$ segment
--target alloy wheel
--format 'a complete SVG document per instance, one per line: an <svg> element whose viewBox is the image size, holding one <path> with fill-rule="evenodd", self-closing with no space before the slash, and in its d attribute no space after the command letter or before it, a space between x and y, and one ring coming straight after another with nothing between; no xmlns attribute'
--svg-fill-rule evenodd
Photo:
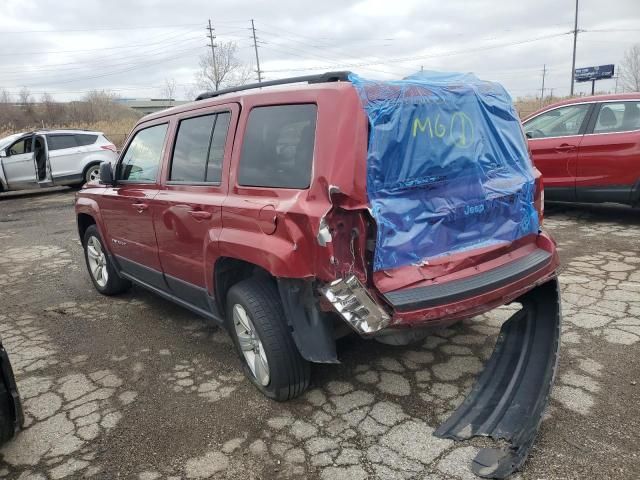
<svg viewBox="0 0 640 480"><path fill-rule="evenodd" d="M89 269L93 278L100 287L104 288L108 281L108 276L107 259L102 247L100 240L96 236L91 236L87 243L87 256L89 265Z"/></svg>
<svg viewBox="0 0 640 480"><path fill-rule="evenodd" d="M99 166L94 166L89 169L87 176L87 181L94 181L98 179L99 177Z"/></svg>
<svg viewBox="0 0 640 480"><path fill-rule="evenodd" d="M235 304L233 308L233 321L240 348L243 354L247 364L253 375L262 386L268 386L270 379L270 373L268 361L262 343L258 337L256 330L249 316L243 306L239 304Z"/></svg>

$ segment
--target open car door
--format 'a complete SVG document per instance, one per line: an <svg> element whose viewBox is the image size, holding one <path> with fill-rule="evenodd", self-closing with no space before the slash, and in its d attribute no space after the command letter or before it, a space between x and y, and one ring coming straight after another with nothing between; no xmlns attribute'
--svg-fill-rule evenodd
<svg viewBox="0 0 640 480"><path fill-rule="evenodd" d="M33 159L34 163L36 180L40 187L48 187L54 185L48 150L47 142L44 135L34 134L32 141L33 149Z"/></svg>

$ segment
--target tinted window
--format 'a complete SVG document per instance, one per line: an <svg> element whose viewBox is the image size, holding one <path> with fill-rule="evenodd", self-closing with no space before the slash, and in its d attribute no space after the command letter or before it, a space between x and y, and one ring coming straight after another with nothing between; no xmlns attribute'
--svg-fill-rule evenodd
<svg viewBox="0 0 640 480"><path fill-rule="evenodd" d="M174 150L170 176L169 179L174 181L197 182L203 182L205 178L208 151L213 127L215 122L215 115L210 115L183 120L180 123Z"/></svg>
<svg viewBox="0 0 640 480"><path fill-rule="evenodd" d="M32 153L31 143L32 145L32 138L28 137L17 142L12 145L8 150L9 155L16 155L26 153Z"/></svg>
<svg viewBox="0 0 640 480"><path fill-rule="evenodd" d="M214 183L219 183L221 179L222 165L226 136L228 128L230 113L223 113L204 116L182 120L179 127L173 155L171 170L169 180L176 181L199 183L207 182Z"/></svg>
<svg viewBox="0 0 640 480"><path fill-rule="evenodd" d="M77 134L76 133L75 138L77 145L82 146L86 146L95 143L98 137L97 135L83 134Z"/></svg>
<svg viewBox="0 0 640 480"><path fill-rule="evenodd" d="M156 180L158 170L161 160L162 152L167 128L167 124L162 124L145 129L137 132L128 147L122 161L120 168L121 174L119 178L123 180L138 181L147 182Z"/></svg>
<svg viewBox="0 0 640 480"><path fill-rule="evenodd" d="M239 185L289 188L308 188L310 181L314 147L317 107L313 104L255 107L250 113L244 137L238 176Z"/></svg>
<svg viewBox="0 0 640 480"><path fill-rule="evenodd" d="M578 105L571 105L548 111L532 119L524 124L525 135L529 138L541 138L562 136L575 135L579 134L581 126L590 107L590 104L582 104Z"/></svg>
<svg viewBox="0 0 640 480"><path fill-rule="evenodd" d="M47 135L47 144L50 151L77 147L78 145L75 138L75 135Z"/></svg>
<svg viewBox="0 0 640 480"><path fill-rule="evenodd" d="M594 129L594 133L601 133L620 132L636 130L640 129L640 102L623 102L615 103L603 103L599 112Z"/></svg>
<svg viewBox="0 0 640 480"><path fill-rule="evenodd" d="M205 181L218 183L221 181L223 160L227 134L229 126L230 116L229 112L218 114L216 120L214 133L212 137L211 145L209 151L207 168Z"/></svg>

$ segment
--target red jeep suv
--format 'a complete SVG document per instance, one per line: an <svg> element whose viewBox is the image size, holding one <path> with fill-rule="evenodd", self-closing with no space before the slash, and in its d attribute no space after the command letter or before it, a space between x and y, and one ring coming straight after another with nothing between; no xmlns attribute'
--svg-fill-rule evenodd
<svg viewBox="0 0 640 480"><path fill-rule="evenodd" d="M534 164L544 174L546 199L552 200L586 202L614 202L636 206L640 206L640 93L631 93L577 98L550 105L524 119L524 128L532 153Z"/></svg>
<svg viewBox="0 0 640 480"><path fill-rule="evenodd" d="M245 86L203 94L193 103L146 116L133 129L114 169L103 163L99 182L89 184L76 196L77 221L92 282L101 294L115 295L135 283L227 328L233 339L248 378L267 396L281 401L300 395L309 384L309 362L337 363L336 339L347 331L395 345L422 339L433 326L445 326L513 301L524 307L506 323L494 354L470 399L439 433L454 439L501 430L501 438L522 427L533 436L549 393L557 359L560 314L556 272L559 263L554 242L542 229L542 181L531 163L517 113L503 87L468 75L423 73L395 82L370 82L348 72L333 72ZM494 462L496 470L519 467L529 447Z"/></svg>

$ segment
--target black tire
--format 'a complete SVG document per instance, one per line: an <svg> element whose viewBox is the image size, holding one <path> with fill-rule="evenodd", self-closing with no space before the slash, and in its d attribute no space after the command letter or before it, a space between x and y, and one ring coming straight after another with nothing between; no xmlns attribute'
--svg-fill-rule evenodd
<svg viewBox="0 0 640 480"><path fill-rule="evenodd" d="M90 181L91 181L90 175L92 171L97 169L98 174L99 173L100 165L100 163L93 163L86 166L83 172L83 182L81 185Z"/></svg>
<svg viewBox="0 0 640 480"><path fill-rule="evenodd" d="M11 403L10 394L0 378L0 445L1 445L12 438L14 434L14 426L15 418Z"/></svg>
<svg viewBox="0 0 640 480"><path fill-rule="evenodd" d="M128 290L131 286L131 282L119 276L104 248L104 243L95 225L90 225L85 232L83 239L83 246L85 261L87 266L88 272L94 286L99 293L109 296L118 294ZM102 286L91 271L88 246L91 239L95 239L100 243L102 251L105 252L103 261L106 267L107 275L107 280Z"/></svg>
<svg viewBox="0 0 640 480"><path fill-rule="evenodd" d="M23 426L24 420L23 412L12 368L8 356L0 342L0 445L9 440L16 434L16 428L20 430ZM15 394L15 399L12 395Z"/></svg>
<svg viewBox="0 0 640 480"><path fill-rule="evenodd" d="M268 397L278 401L285 401L301 395L309 386L310 372L309 363L301 357L288 328L278 291L274 283L268 279L249 278L234 285L228 292L226 317L227 327L243 366L244 373L261 392ZM242 306L250 318L267 359L269 370L269 383L263 386L253 373L241 349L233 317L234 307L237 303Z"/></svg>

